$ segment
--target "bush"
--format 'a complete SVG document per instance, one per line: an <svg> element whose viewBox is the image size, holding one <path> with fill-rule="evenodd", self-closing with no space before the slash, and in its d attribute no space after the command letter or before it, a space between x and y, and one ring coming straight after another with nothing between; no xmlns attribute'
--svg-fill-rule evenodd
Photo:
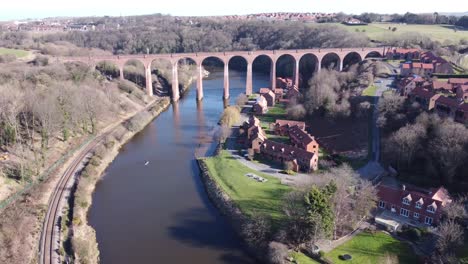
<svg viewBox="0 0 468 264"><path fill-rule="evenodd" d="M417 228L406 228L399 232L399 236L400 235L412 241L418 241L421 239L422 235L421 230L420 230Z"/></svg>
<svg viewBox="0 0 468 264"><path fill-rule="evenodd" d="M33 61L32 60L33 65L38 66L45 66L49 64L49 60L48 57L40 55L37 55Z"/></svg>
<svg viewBox="0 0 468 264"><path fill-rule="evenodd" d="M278 264L282 264L286 263L288 256L288 250L287 246L281 243L273 241L272 243L271 241L268 247L268 259L269 263Z"/></svg>
<svg viewBox="0 0 468 264"><path fill-rule="evenodd" d="M128 130L132 132L136 132L142 129L147 123L150 118L151 120L151 116L149 112L144 111L139 113L133 117L127 122L126 122L125 126Z"/></svg>
<svg viewBox="0 0 468 264"><path fill-rule="evenodd" d="M16 60L16 56L12 54L2 54L4 55L0 55L0 63L7 63L12 62Z"/></svg>
<svg viewBox="0 0 468 264"><path fill-rule="evenodd" d="M322 260L324 258L326 253L322 250L321 249L318 253L319 256Z"/></svg>

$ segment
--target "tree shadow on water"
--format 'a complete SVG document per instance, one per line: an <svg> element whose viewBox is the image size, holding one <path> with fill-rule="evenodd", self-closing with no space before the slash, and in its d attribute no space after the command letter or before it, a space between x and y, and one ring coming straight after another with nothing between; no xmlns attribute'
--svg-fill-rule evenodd
<svg viewBox="0 0 468 264"><path fill-rule="evenodd" d="M215 250L224 251L219 258L222 263L241 263L239 264L255 263L245 252L241 243L240 239L226 221L219 216L214 215L208 210L204 208L193 208L174 215L176 220L172 226L168 227L168 232L170 237L184 244L198 248L207 248L211 250Z"/></svg>

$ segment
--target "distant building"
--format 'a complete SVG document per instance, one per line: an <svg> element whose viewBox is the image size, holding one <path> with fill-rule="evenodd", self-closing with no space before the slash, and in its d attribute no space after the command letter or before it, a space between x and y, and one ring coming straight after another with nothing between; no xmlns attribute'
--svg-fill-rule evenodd
<svg viewBox="0 0 468 264"><path fill-rule="evenodd" d="M409 97L412 102L418 102L426 111L430 111L434 108L436 104L436 100L442 95L438 94L437 94L427 89L421 87L417 87L409 93Z"/></svg>
<svg viewBox="0 0 468 264"><path fill-rule="evenodd" d="M271 107L275 105L276 102L275 93L269 89L265 90L263 91L265 92L260 94L265 98L267 102L267 106ZM266 88L261 88L264 89Z"/></svg>
<svg viewBox="0 0 468 264"><path fill-rule="evenodd" d="M394 60L412 60L419 59L421 54L421 50L417 49L408 49L398 48L395 48L388 50L386 54L387 59Z"/></svg>

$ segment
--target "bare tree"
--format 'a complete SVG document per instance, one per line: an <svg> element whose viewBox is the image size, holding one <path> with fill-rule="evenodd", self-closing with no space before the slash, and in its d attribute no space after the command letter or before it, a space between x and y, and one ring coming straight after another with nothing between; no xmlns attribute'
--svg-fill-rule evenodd
<svg viewBox="0 0 468 264"><path fill-rule="evenodd" d="M247 104L248 100L248 98L246 94L242 93L236 98L236 104L241 107Z"/></svg>
<svg viewBox="0 0 468 264"><path fill-rule="evenodd" d="M450 260L456 250L459 246L463 244L463 240L464 236L463 228L453 220L447 220L439 224L438 231L438 238L436 244L437 249L440 256L444 261L445 263L449 263L446 261Z"/></svg>
<svg viewBox="0 0 468 264"><path fill-rule="evenodd" d="M283 264L287 263L288 251L288 250L287 246L283 244L278 242L273 241L269 243L268 250L268 259L269 263L276 264Z"/></svg>
<svg viewBox="0 0 468 264"><path fill-rule="evenodd" d="M299 120L304 118L306 114L306 110L302 104L297 104L295 105L289 106L287 109L287 116L291 119L295 120Z"/></svg>

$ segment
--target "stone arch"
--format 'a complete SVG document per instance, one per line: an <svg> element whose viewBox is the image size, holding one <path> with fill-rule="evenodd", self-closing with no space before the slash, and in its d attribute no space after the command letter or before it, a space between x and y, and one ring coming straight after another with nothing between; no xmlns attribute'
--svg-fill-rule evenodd
<svg viewBox="0 0 468 264"><path fill-rule="evenodd" d="M124 79L128 80L136 84L141 87L146 87L146 67L145 63L137 59L128 59L130 60L126 60L123 64L123 73Z"/></svg>
<svg viewBox="0 0 468 264"><path fill-rule="evenodd" d="M321 63L321 68L330 69L341 70L342 60L340 56L337 53L333 52L329 52L323 56L320 63Z"/></svg>
<svg viewBox="0 0 468 264"><path fill-rule="evenodd" d="M152 91L152 93L161 96L173 96L171 86L173 77L172 74L173 62L168 59L164 58L155 58L148 62L147 68L149 68Z"/></svg>
<svg viewBox="0 0 468 264"><path fill-rule="evenodd" d="M299 83L298 88L302 88L307 86L309 80L313 77L314 73L318 71L320 66L319 59L315 54L311 53L307 53L303 55L302 55L299 60Z"/></svg>
<svg viewBox="0 0 468 264"><path fill-rule="evenodd" d="M97 60L95 64L95 70L99 72L109 80L111 80L119 78L123 78L124 77L120 75L123 74L123 68L119 64L114 61L110 60Z"/></svg>
<svg viewBox="0 0 468 264"><path fill-rule="evenodd" d="M294 68L296 63L296 59L293 55L289 54L282 54L276 59L277 76L283 77L294 78L295 69Z"/></svg>
<svg viewBox="0 0 468 264"><path fill-rule="evenodd" d="M198 91L197 95L199 100L201 100L203 96L203 78L208 76L205 74L218 74L214 71L219 71L220 68L223 68L225 70L224 75L224 82L215 85L218 87L224 87L223 92L223 97L228 99L229 95L229 85L226 86L226 81L228 81L226 74L226 60L221 57L213 55L214 56L209 56L202 59L197 69L197 75L198 73L197 82L197 91Z"/></svg>
<svg viewBox="0 0 468 264"><path fill-rule="evenodd" d="M382 58L383 56L381 52L379 51L367 51L369 52L365 52L365 54L364 59L369 58Z"/></svg>
<svg viewBox="0 0 468 264"><path fill-rule="evenodd" d="M347 53L343 58L343 63L342 61L343 69L347 69L349 67L354 64L359 63L363 60L362 56L357 52L352 51L352 52Z"/></svg>
<svg viewBox="0 0 468 264"><path fill-rule="evenodd" d="M276 62L271 56L264 54L260 54L253 59L252 64L253 74L257 73L268 75L270 80L268 84L266 86L273 87L277 86L273 84L275 82L276 74L276 67L274 67ZM260 88L264 88L262 84L259 85L261 86L255 87L252 88L256 91L259 91Z"/></svg>
<svg viewBox="0 0 468 264"><path fill-rule="evenodd" d="M235 89L237 88L241 88L245 87L245 93L249 95L252 93L252 63L249 58L241 55L234 55L229 58L227 64L227 72L225 72L225 75L228 74L228 79L226 82L227 86ZM229 69L236 69L240 74L229 76ZM229 90L225 90L225 95L229 93ZM226 75L225 78L226 81Z"/></svg>
<svg viewBox="0 0 468 264"><path fill-rule="evenodd" d="M188 89L194 78L198 78L198 76L202 73L200 61L190 57L178 57L174 62L172 72L173 70L173 81L172 86L173 100L176 101L179 99L181 92L184 93Z"/></svg>

